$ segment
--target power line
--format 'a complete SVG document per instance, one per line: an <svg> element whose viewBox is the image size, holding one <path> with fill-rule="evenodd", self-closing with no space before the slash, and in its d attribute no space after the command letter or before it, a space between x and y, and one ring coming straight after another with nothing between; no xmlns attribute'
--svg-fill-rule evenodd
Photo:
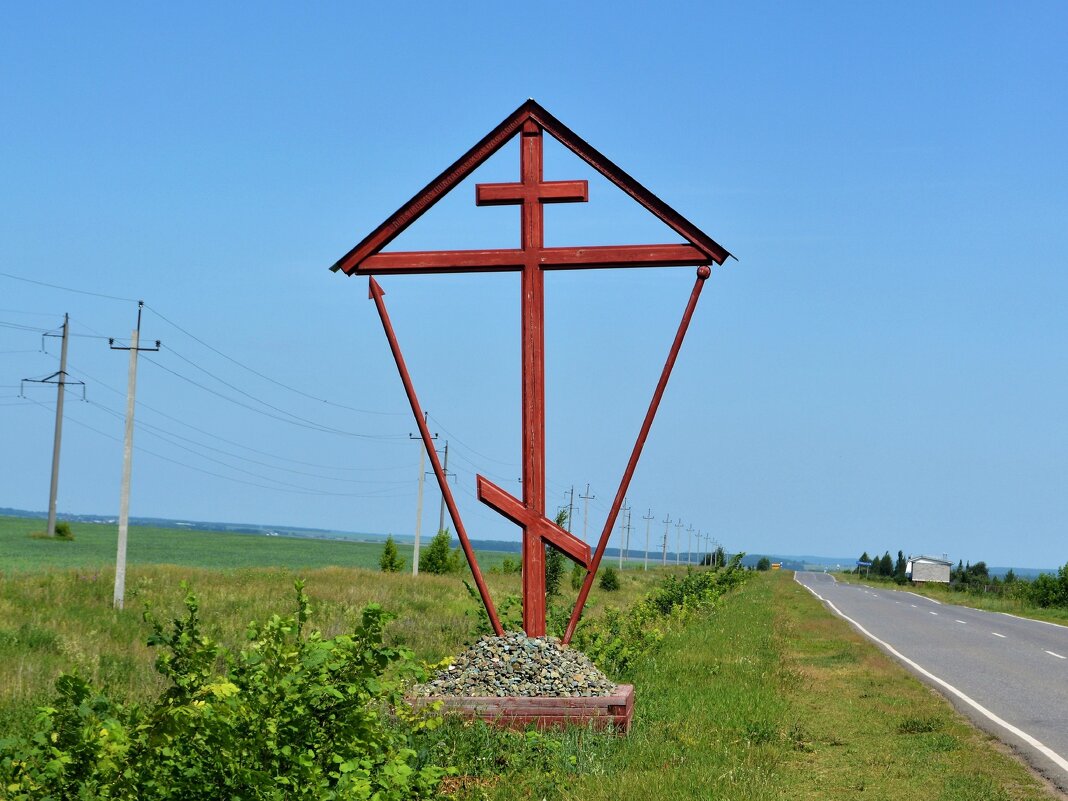
<svg viewBox="0 0 1068 801"><path fill-rule="evenodd" d="M512 462L499 460L482 453L466 443L453 433L446 428L438 418L434 417L435 422L440 429L464 448L481 457L495 463L511 467L517 467L520 465L516 462Z"/></svg>
<svg viewBox="0 0 1068 801"><path fill-rule="evenodd" d="M328 426L285 412L290 417L282 417L252 406L219 392L165 366L150 357L144 357L147 362L172 375L211 394L255 413L299 427L321 432L372 440L398 440L402 435L374 435L347 431Z"/></svg>
<svg viewBox="0 0 1068 801"><path fill-rule="evenodd" d="M152 312L163 321L208 349L227 360L262 379L309 399L339 408L366 414L393 416L401 416L403 412L387 412L364 409L350 406L316 396L277 380L254 369L216 348L179 325L146 303L145 308Z"/></svg>
<svg viewBox="0 0 1068 801"><path fill-rule="evenodd" d="M383 498L406 497L404 493L388 496L384 495L303 490L294 490L281 487L275 487L259 484L201 468L158 453L140 446L136 446L136 450L153 456L157 458L202 474L274 492L288 492L294 494L300 494L322 496ZM73 417L68 417L70 421L99 435L116 442L123 442L120 438L102 431ZM49 411L52 409L45 404L31 400L31 403Z"/></svg>
<svg viewBox="0 0 1068 801"><path fill-rule="evenodd" d="M279 466L251 458L209 445L138 419L135 423L136 428L147 429L146 433L151 434L170 442L166 437L171 437L188 443L229 457L261 466L270 469L319 479L351 483L400 485L410 483L403 480L360 480L298 470ZM102 404L92 401L88 401L89 405L97 407L102 411L118 419L122 419L122 414ZM172 442L177 447L184 447ZM189 451L201 455L195 451Z"/></svg>
<svg viewBox="0 0 1068 801"><path fill-rule="evenodd" d="M72 288L50 283L27 278L0 271L0 275L10 279L69 292L125 302L136 302L136 299L120 297L107 294Z"/></svg>
<svg viewBox="0 0 1068 801"><path fill-rule="evenodd" d="M222 442L279 461L326 470L353 472L360 472L369 471L380 472L392 470L407 470L410 466L404 465L377 467L349 467L312 463L281 456L249 446L196 426L158 409L142 401L137 401L137 406L167 419L184 427L210 438L214 441ZM121 397L125 394L74 365L68 365L71 371L92 380L97 384ZM170 432L166 432L176 436L181 436Z"/></svg>

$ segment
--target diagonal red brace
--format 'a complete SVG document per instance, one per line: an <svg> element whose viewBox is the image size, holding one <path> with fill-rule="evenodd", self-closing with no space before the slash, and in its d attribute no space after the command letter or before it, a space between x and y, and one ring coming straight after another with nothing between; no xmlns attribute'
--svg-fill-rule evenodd
<svg viewBox="0 0 1068 801"><path fill-rule="evenodd" d="M494 631L499 636L503 636L504 632L477 562L476 557L456 506L454 498L434 446L398 343L385 307L383 298L384 292L373 276L369 281L369 295L374 301L377 309L411 407L436 478L469 565L479 593Z"/></svg>
<svg viewBox="0 0 1068 801"><path fill-rule="evenodd" d="M525 506L521 501L515 498L479 474L477 480L478 499L524 529L527 533L547 542L568 557L584 567L590 568L591 556L590 548L587 544L550 520Z"/></svg>
<svg viewBox="0 0 1068 801"><path fill-rule="evenodd" d="M577 626L602 557L605 550L646 440L654 418L679 352L705 281L712 272L706 264L697 269L697 278L661 375L619 486L591 563L582 586L562 641L565 645L570 642Z"/></svg>

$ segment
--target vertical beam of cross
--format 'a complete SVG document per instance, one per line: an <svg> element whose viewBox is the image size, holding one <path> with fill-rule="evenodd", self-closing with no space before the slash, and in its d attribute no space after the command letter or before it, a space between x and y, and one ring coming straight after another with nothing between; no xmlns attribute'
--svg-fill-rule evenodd
<svg viewBox="0 0 1068 801"><path fill-rule="evenodd" d="M544 518L546 505L545 457L544 311L544 272L540 261L544 247L544 203L583 202L589 198L587 181L544 181L542 129L531 119L523 124L520 146L520 183L482 184L476 186L476 204L481 205L521 205L521 300L523 505L528 513L520 523L523 529L522 586L524 628L529 637L545 635L544 546L543 526L534 524L534 518ZM482 491L489 483L480 479L480 498L489 503L493 496ZM506 512L499 504L490 503L501 512Z"/></svg>

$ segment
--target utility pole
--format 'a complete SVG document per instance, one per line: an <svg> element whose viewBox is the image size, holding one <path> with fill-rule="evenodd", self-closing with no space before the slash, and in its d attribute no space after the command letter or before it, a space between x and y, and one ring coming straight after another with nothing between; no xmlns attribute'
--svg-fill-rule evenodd
<svg viewBox="0 0 1068 801"><path fill-rule="evenodd" d="M588 506L590 500L595 499L596 496L590 494L590 485L587 483L585 495L580 495L580 499L584 501L583 537L583 541L587 541Z"/></svg>
<svg viewBox="0 0 1068 801"><path fill-rule="evenodd" d="M137 361L139 351L160 351L160 341L157 340L154 347L144 348L139 347L139 339L143 302L138 300L137 324L128 347L116 346L113 338L109 338L109 347L113 350L128 350L130 354L123 454L122 478L121 483L115 582L114 587L113 604L116 609L123 609L126 565L130 487L132 467L132 448L135 406Z"/></svg>
<svg viewBox="0 0 1068 801"><path fill-rule="evenodd" d="M681 519L676 522L676 529L677 533L676 540L676 565L681 564L681 532L683 525Z"/></svg>
<svg viewBox="0 0 1068 801"><path fill-rule="evenodd" d="M571 534L572 526L572 521L574 502L574 485L572 485L569 492L569 498L567 522L566 530Z"/></svg>
<svg viewBox="0 0 1068 801"><path fill-rule="evenodd" d="M692 564L692 537L693 527L691 523L687 531L688 535L687 544L687 563L688 565Z"/></svg>
<svg viewBox="0 0 1068 801"><path fill-rule="evenodd" d="M57 383L57 395L53 450L47 528L47 537L55 537L56 512L64 401L66 383L82 384L84 400L84 381L72 382L68 380L66 368L69 336L69 315L65 313L62 328L62 345L59 371L43 379L22 379L20 386L20 395L23 395L23 386L27 383ZM47 333L43 336L57 336L53 333Z"/></svg>
<svg viewBox="0 0 1068 801"><path fill-rule="evenodd" d="M56 510L63 415L69 335L69 315L65 312L63 327L61 352L60 369L56 375L57 381L57 390L56 413L54 432L54 441L48 512L47 537L55 537Z"/></svg>
<svg viewBox="0 0 1068 801"><path fill-rule="evenodd" d="M667 545L670 522L670 517L666 515L664 520L665 528L662 543L662 566L666 566Z"/></svg>
<svg viewBox="0 0 1068 801"><path fill-rule="evenodd" d="M623 570L623 553L625 522L627 512L629 508L626 504L626 499L624 498L622 513L619 518L619 532L620 536L619 551L619 569Z"/></svg>
<svg viewBox="0 0 1068 801"><path fill-rule="evenodd" d="M651 521L654 517L651 513L651 507L646 516L643 516L647 523L646 530L646 542L644 564L644 571L648 570L650 535L650 527Z"/></svg>
<svg viewBox="0 0 1068 801"><path fill-rule="evenodd" d="M420 538L421 534L421 524L423 513L423 492L426 472L425 468L426 450L422 443L422 437L409 433L409 439L420 441L420 457L417 499L417 517L415 529L412 568L412 576L418 576L419 568ZM424 424L428 418L428 413L424 411ZM430 438L436 440L439 434L435 433Z"/></svg>
<svg viewBox="0 0 1068 801"><path fill-rule="evenodd" d="M440 501L439 518L439 523L438 532L444 530L445 498L443 493ZM449 474L448 469L448 460L449 444L447 440L445 442L444 450L443 473L447 480Z"/></svg>
<svg viewBox="0 0 1068 801"><path fill-rule="evenodd" d="M632 509L628 505L624 510L626 517L626 524L625 528L626 532L625 545L624 544L625 552L625 558L629 561L629 553L630 537L632 528L631 523L631 517Z"/></svg>

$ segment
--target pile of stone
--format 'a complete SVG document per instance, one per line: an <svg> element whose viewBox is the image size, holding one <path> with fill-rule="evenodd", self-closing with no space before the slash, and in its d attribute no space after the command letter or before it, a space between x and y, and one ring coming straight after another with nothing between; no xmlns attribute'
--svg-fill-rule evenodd
<svg viewBox="0 0 1068 801"><path fill-rule="evenodd" d="M563 646L554 638L530 638L521 632L507 634L503 637L485 636L458 657L451 665L435 674L430 681L414 688L417 696L447 696L598 697L611 695L616 686L583 653Z"/></svg>

